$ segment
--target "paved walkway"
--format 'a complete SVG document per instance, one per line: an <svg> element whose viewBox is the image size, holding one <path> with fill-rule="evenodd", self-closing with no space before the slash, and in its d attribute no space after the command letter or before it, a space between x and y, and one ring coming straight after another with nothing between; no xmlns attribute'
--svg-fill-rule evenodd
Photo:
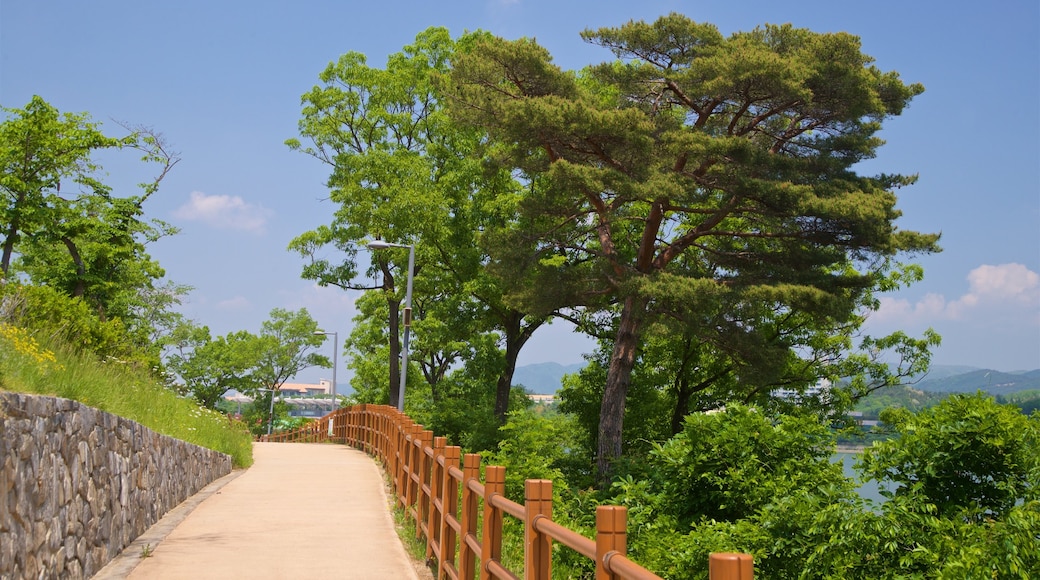
<svg viewBox="0 0 1040 580"><path fill-rule="evenodd" d="M391 579L416 580L427 575L416 570L396 534L384 490L382 474L370 456L346 446L329 444L255 443L253 467L239 471L210 486L174 510L94 578L104 580L200 579L213 578L291 579L304 578L377 580Z"/></svg>

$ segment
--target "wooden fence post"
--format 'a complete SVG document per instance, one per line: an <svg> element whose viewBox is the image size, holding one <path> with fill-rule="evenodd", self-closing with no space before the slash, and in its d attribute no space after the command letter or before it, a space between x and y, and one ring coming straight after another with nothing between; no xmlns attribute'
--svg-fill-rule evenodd
<svg viewBox="0 0 1040 580"><path fill-rule="evenodd" d="M751 555L742 553L713 553L709 555L709 580L752 580L754 575L753 568L753 558Z"/></svg>
<svg viewBox="0 0 1040 580"><path fill-rule="evenodd" d="M380 439L373 441L373 444L378 444L381 448L382 453L387 465L393 465L396 469L396 463L394 460L394 445L396 440L394 434L394 423L384 407L380 406L380 412L377 418L377 422L372 426L377 430L373 433Z"/></svg>
<svg viewBox="0 0 1040 580"><path fill-rule="evenodd" d="M530 479L525 481L525 548L526 560L525 565L526 573L525 578L529 580L551 580L551 538L535 530L535 522L542 517L552 519L553 481L541 479L537 480Z"/></svg>
<svg viewBox="0 0 1040 580"><path fill-rule="evenodd" d="M406 501L407 477L408 435L410 429L409 424L405 422L405 417L395 416L394 425L391 429L394 446L394 459L395 501L402 509L407 509Z"/></svg>
<svg viewBox="0 0 1040 580"><path fill-rule="evenodd" d="M502 511L492 505L492 500L495 495L503 495L505 491L505 468L501 466L488 466L485 471L484 491L483 532L481 546L481 564L478 572L480 580L492 580L487 565L490 560L499 560L501 556L502 530L503 520Z"/></svg>
<svg viewBox="0 0 1040 580"><path fill-rule="evenodd" d="M416 508L415 517L415 537L421 540L423 527L427 522L427 518L431 507L430 499L423 487L428 488L427 482L430 477L430 463L425 450L432 447L433 432L429 430L423 430L415 444L414 451L416 455L417 472L414 481L414 491L416 495L415 504Z"/></svg>
<svg viewBox="0 0 1040 580"><path fill-rule="evenodd" d="M414 468L412 463L411 444L412 439L422 428L406 418L401 420L408 422L403 423L404 429L401 434L400 463L399 469L401 473L400 482L401 503L406 512L410 510L411 504L409 500L410 475Z"/></svg>
<svg viewBox="0 0 1040 580"><path fill-rule="evenodd" d="M424 444L424 435L429 432L424 430L422 425L414 424L411 440L409 444L409 471L407 493L407 504L409 508L408 512L416 523L416 537L419 537L421 517L421 488L424 455L422 451Z"/></svg>
<svg viewBox="0 0 1040 580"><path fill-rule="evenodd" d="M465 454L463 467L462 514L460 523L461 533L459 552L459 578L466 580L472 580L475 572L475 554L467 540L470 535L475 536L477 530L478 516L478 496L470 488L468 482L472 479L479 479L480 473L480 454Z"/></svg>
<svg viewBox="0 0 1040 580"><path fill-rule="evenodd" d="M365 434L364 425L367 415L367 409L364 404L359 407L354 407L351 416L350 429L349 436L353 445L370 453L370 451L364 443L364 438Z"/></svg>
<svg viewBox="0 0 1040 580"><path fill-rule="evenodd" d="M366 404L362 407L361 416L358 420L358 429L357 436L361 444L367 446L369 443L369 438L375 436L377 430L380 426L378 410L374 407Z"/></svg>
<svg viewBox="0 0 1040 580"><path fill-rule="evenodd" d="M447 437L434 437L433 442L433 451L429 473L429 494L427 498L428 505L427 530L427 541L426 558L428 559L435 554L434 548L437 547L436 553L439 553L439 545L442 540L441 531L441 522L443 515L437 505L442 495L443 478L442 471L438 458L443 456L447 441Z"/></svg>
<svg viewBox="0 0 1040 580"><path fill-rule="evenodd" d="M411 448L411 442L412 438L420 427L409 421L405 425L405 429L402 435L400 463L401 461L401 485L400 489L401 497L401 502L406 512L410 510L411 505L408 500L408 490L410 486L410 475L413 470Z"/></svg>
<svg viewBox="0 0 1040 580"><path fill-rule="evenodd" d="M392 466L391 442L392 438L389 420L379 407L374 406L373 413L364 424L363 438L366 449L375 450L383 459L385 465Z"/></svg>
<svg viewBox="0 0 1040 580"><path fill-rule="evenodd" d="M440 552L438 556L438 570L437 579L442 580L448 577L447 568L448 563L457 568L458 564L455 558L457 539L455 531L448 523L448 513L453 518L459 518L458 503L459 488L458 483L451 475L451 469L459 467L461 448L457 446L447 446L444 451L444 458L443 483L441 487L441 500L443 508L441 513L440 544Z"/></svg>
<svg viewBox="0 0 1040 580"><path fill-rule="evenodd" d="M389 423L378 405L373 405L370 412L366 404L366 415L359 424L361 430L359 436L363 446L368 452L377 454L383 461L393 477L393 463L391 459L392 455L389 450L389 442L391 438Z"/></svg>
<svg viewBox="0 0 1040 580"><path fill-rule="evenodd" d="M627 508L620 506L598 506L596 512L596 525L597 529L596 542L596 580L615 580L616 576L609 572L606 567L606 560L609 553L616 552L625 556L627 547Z"/></svg>

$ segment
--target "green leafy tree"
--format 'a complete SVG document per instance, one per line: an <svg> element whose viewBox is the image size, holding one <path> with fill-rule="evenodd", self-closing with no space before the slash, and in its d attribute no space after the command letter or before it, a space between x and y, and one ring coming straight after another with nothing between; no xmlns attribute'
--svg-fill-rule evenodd
<svg viewBox="0 0 1040 580"><path fill-rule="evenodd" d="M91 189L100 185L94 176L98 168L90 159L95 151L121 146L121 140L105 136L86 114L60 113L38 96L34 96L24 109L2 109L6 118L0 126L0 169L0 191L3 195L0 219L4 234L0 267L6 277L19 242L27 235L32 235L49 227L55 212L55 201L61 199L62 182L66 181L66 188L79 186Z"/></svg>
<svg viewBox="0 0 1040 580"><path fill-rule="evenodd" d="M287 403L276 399L272 404L272 397L277 396L270 392L264 392L254 399L252 403L243 408L242 419L254 436L260 436L268 433L269 429L274 433L274 426L279 423L286 422L289 416L289 407Z"/></svg>
<svg viewBox="0 0 1040 580"><path fill-rule="evenodd" d="M436 30L418 38L416 44L389 58L386 70L369 67L364 55L351 51L327 67L320 76L323 83L301 97L304 105L299 133L313 144L305 148L297 138L286 141L290 148L302 151L329 165L332 172L328 181L331 200L339 206L331 224L305 233L293 240L289 248L310 259L303 272L303 277L348 289L362 290L382 288L389 307L390 370L389 375L391 403L396 404L399 397L400 309L406 272L404 267L392 267L391 259L401 252L377 252L373 257L375 268L381 275L383 283L377 286L359 279L358 251L374 237L401 244L413 243L437 216L442 215L438 188L430 186L435 170L431 158L424 153L431 136L438 130L428 78L430 70L445 66L452 43L444 30ZM329 245L340 252L339 261L330 260L320 253Z"/></svg>
<svg viewBox="0 0 1040 580"><path fill-rule="evenodd" d="M390 356L390 339L387 335L388 329L385 323L388 305L385 297L378 293L365 292L354 302L359 313L354 317L350 333L344 341L344 351L351 354L347 357L347 365L352 371L351 386L354 392L354 398L358 403L391 404L390 384L387 380L387 361Z"/></svg>
<svg viewBox="0 0 1040 580"><path fill-rule="evenodd" d="M476 345L486 339L475 326L472 301L465 295L452 291L440 281L431 280L429 268L415 282L412 323L415 340L409 345L408 396L409 413L416 419L420 408L427 407L422 397L427 397L434 408L444 400L443 383L460 359L469 360ZM351 359L356 371L363 368L374 372L355 375L356 383L372 386L373 391L380 394L374 402L389 402L386 377L388 348L387 299L382 291L368 291L356 301L359 313L345 346L352 354ZM417 396L421 390L425 395Z"/></svg>
<svg viewBox="0 0 1040 580"><path fill-rule="evenodd" d="M144 281L118 276L130 264L143 271L146 281L162 276L161 271L143 252L144 244L176 231L161 221L146 222L142 220L144 202L157 191L160 183L179 160L160 134L146 128L127 128L131 133L123 138L106 137L86 114L62 114L36 95L24 109L2 109L7 117L0 127L0 142L4 143L0 164L3 169L0 190L3 194L2 222L5 235L0 266L6 276L16 252L26 256L27 268L35 280L62 288L71 296L88 296L92 292L99 296L93 301L104 307L111 299L103 300L120 283L133 289L140 287ZM95 153L112 148L135 149L143 153L142 161L160 165L159 173L152 181L140 184L141 194L122 198L114 197L110 189L96 177L102 168L91 159ZM55 247L64 255L64 263L56 264L57 258L49 255ZM93 286L104 286L104 290L94 290Z"/></svg>
<svg viewBox="0 0 1040 580"><path fill-rule="evenodd" d="M152 345L163 355L169 352L175 345L176 334L182 326L192 324L183 314L173 309L182 304L183 299L193 288L187 285L178 284L172 281L167 281L161 285L139 290L136 302L130 305L130 313L127 318L131 323L131 329L137 342Z"/></svg>
<svg viewBox="0 0 1040 580"><path fill-rule="evenodd" d="M506 495L514 501L522 503L524 498L525 481L529 479L548 479L553 481L554 499L559 499L569 491L564 475L573 445L572 418L561 414L538 416L529 409L518 409L511 412L508 422L501 427L502 438L488 460L489 464L504 466L506 470Z"/></svg>
<svg viewBox="0 0 1040 580"><path fill-rule="evenodd" d="M785 415L774 421L755 408L731 404L725 410L711 414L696 414L688 416L681 433L653 451L650 462L654 476L660 478L663 494L669 498L669 513L676 517L681 528L703 518L718 520L734 521L751 516L775 499L821 488L836 487L851 493L851 486L844 476L840 465L829 461L834 450L834 434L813 415L795 416Z"/></svg>
<svg viewBox="0 0 1040 580"><path fill-rule="evenodd" d="M757 518L790 498L800 498L801 505L857 507L854 483L844 477L841 465L831 462L835 437L828 427L811 414L770 417L757 408L736 404L714 413L693 413L685 418L682 432L652 449L647 460L629 467L634 471L619 478L612 489L615 495L608 501L629 507L632 556L666 578L707 577L706 562L711 551L737 551L754 553L757 574L766 577L798 577L774 572L781 568L768 560L774 550L779 552L799 546L800 537L787 537L771 534Z"/></svg>
<svg viewBox="0 0 1040 580"><path fill-rule="evenodd" d="M881 412L882 420L893 427L898 435L893 439L877 442L865 451L862 462L863 472L873 478L899 484L893 495L906 495L935 506L940 516L962 517L972 521L1005 516L1011 508L1024 499L1040 500L1040 415L1024 416L1015 406L998 404L991 398L979 392L975 395L953 394L934 406L914 414L905 409L892 409Z"/></svg>
<svg viewBox="0 0 1040 580"><path fill-rule="evenodd" d="M160 134L146 128L124 126L129 135L118 138L106 136L87 114L62 114L36 95L24 109L3 109L5 118L0 127L0 226L3 235L0 268L7 278L17 274L37 285L45 285L86 302L101 320L120 319L137 341L137 347L157 358L162 347L147 338L157 338L158 319L171 316L169 309L185 288L155 283L165 275L161 267L147 254L146 245L177 231L164 222L145 219L143 206L179 159ZM98 178L102 168L92 159L97 153L111 149L138 150L144 163L159 167L153 180L139 184L139 193L119 198ZM157 301L158 294L177 288L174 297Z"/></svg>
<svg viewBox="0 0 1040 580"><path fill-rule="evenodd" d="M996 404L992 398L981 395L953 395L936 406L915 413L905 410L884 412L896 425L899 436L867 447L860 462L864 477L881 480L889 499L877 506L786 497L747 521L744 541L766 554L760 569L769 577L846 578L916 577L929 578L1033 578L1040 572L1040 553L1033 549L1040 534L1040 471L1035 453L1040 417L1025 418L1013 408Z"/></svg>
<svg viewBox="0 0 1040 580"><path fill-rule="evenodd" d="M904 417L902 436L870 447L865 455L866 475L900 487L887 501L875 504L860 498L838 463L832 463L833 442L831 430L812 415L770 417L759 408L729 405L722 413L688 415L682 433L652 450L645 470L617 480L611 500L629 507L630 554L665 578L707 578L706 561L710 552L737 551L754 554L756 575L771 578L1033 578L1040 569L1040 553L1033 549L1040 534L1040 506L1035 455L1037 422L981 396L958 396L939 407ZM983 491L959 496L925 481L941 475L980 483ZM913 468L922 471L911 483L905 474ZM937 442L944 439L964 441L962 451L958 444ZM1013 468L992 468L997 463Z"/></svg>
<svg viewBox="0 0 1040 580"><path fill-rule="evenodd" d="M248 376L253 388L277 389L287 380L306 368L317 366L331 369L332 363L327 356L314 352L325 342L325 336L315 334L320 327L305 308L295 311L276 308L270 312L269 319L262 323L260 333L255 340L245 342L245 347L252 351L256 361Z"/></svg>
<svg viewBox="0 0 1040 580"><path fill-rule="evenodd" d="M451 372L442 382L439 401L426 409L421 409L415 419L427 425L437 433L447 436L449 440L473 452L482 452L496 449L505 433L495 413L498 396L497 391L488 388L488 384L494 384L500 375L503 355L498 342L492 335L484 334L477 337L470 343L465 365ZM530 406L530 401L522 388L514 387L510 392L507 407L518 412Z"/></svg>
<svg viewBox="0 0 1040 580"><path fill-rule="evenodd" d="M640 22L582 33L587 41L611 49L621 60L593 67L577 75L552 66L549 53L532 41L483 40L455 58L447 91L454 118L463 125L483 128L501 148L497 161L527 178L532 186L520 206L530 228L514 232L517 247L528 247L533 237L540 251L526 259L540 270L513 298L529 301L537 294L561 307L617 308L617 324L601 404L597 454L598 472L608 476L612 461L622 453L624 406L644 331L660 314L657 307L662 300L713 320L717 304L740 305L742 311L771 310L776 318L793 315L845 323L900 253L936 250L937 236L897 230L894 189L913 183L915 178L895 175L859 176L854 164L873 156L881 141L876 135L884 119L900 114L922 86L904 84L895 73L880 72L860 50L859 39L849 34L819 34L789 26L766 26L724 38L715 27L672 14L650 24ZM740 310L724 319L730 336L762 337L764 332L745 332L761 316L742 317Z"/></svg>
<svg viewBox="0 0 1040 580"><path fill-rule="evenodd" d="M309 259L302 276L326 284L357 290L380 289L387 304L389 356L389 399L392 404L399 402L400 314L407 249L376 251L369 274L381 277L380 285L361 280L358 253L373 237L397 244L414 244L416 253L415 301L422 303L413 317L417 335L415 357L435 399L439 396L438 382L467 355L466 341L481 333L499 335L504 354L496 381L494 414L500 422L505 420L515 363L521 348L546 318L513 308L502 299L503 292L495 278L485 273L484 233L512 219L518 185L506 170L492 170L475 154L483 141L480 130L462 130L448 121L432 79L447 72L449 60L458 45L470 44L479 34L453 41L445 28L431 28L418 35L415 42L389 58L385 70L369 66L363 54L348 52L321 74L322 85L305 94L300 134L311 142L307 147L294 138L287 144L329 165L331 200L339 206L331 223L296 237L289 247ZM338 250L338 257L328 257L327 251Z"/></svg>
<svg viewBox="0 0 1040 580"><path fill-rule="evenodd" d="M185 323L178 327L171 340L175 348L167 360L168 367L182 380L178 388L207 408L216 408L227 391L233 389L251 396L255 399L266 397L265 393L275 392L285 381L310 366L331 367L331 361L325 356L314 352L324 341L324 336L315 334L319 326L305 309L294 311L276 308L270 312L270 318L262 323L259 335L243 331L232 332L223 337L211 338L208 327Z"/></svg>
<svg viewBox="0 0 1040 580"><path fill-rule="evenodd" d="M495 414L497 391L488 388L488 384L495 384L501 374L503 353L497 336L491 333L474 332L469 334L450 323L465 324L466 317L441 316L425 309L431 301L438 309L450 304L451 300L428 300L424 298L416 301L418 315L414 321L416 340L412 345L407 390L409 394L407 410L411 417L452 442L472 451L493 450L498 440L498 429L501 425ZM348 364L353 371L351 382L356 402L386 404L390 401L386 373L386 362L389 350L385 320L386 300L381 294L369 292L362 295L356 302L359 312L343 348L351 353ZM523 408L526 398L512 389L508 408ZM456 368L448 368L450 352L466 362ZM456 300L464 301L466 295L455 293Z"/></svg>
<svg viewBox="0 0 1040 580"><path fill-rule="evenodd" d="M35 283L58 288L70 296L81 297L95 308L101 317L129 318L135 314L135 308L143 301L141 295L153 290L155 282L163 277L166 272L147 254L145 244L176 232L173 228L155 226L140 220L143 211L136 201L95 196L88 196L60 204L61 209L53 212L53 221L48 229L27 238L20 248L20 255L14 264L17 270L26 274Z"/></svg>
<svg viewBox="0 0 1040 580"><path fill-rule="evenodd" d="M183 382L178 390L193 397L203 407L216 409L226 393L233 389L242 391L251 386L247 375L257 364L256 337L245 331L236 332L212 339L208 327L187 325L180 329L174 338L175 350L168 358L167 365Z"/></svg>

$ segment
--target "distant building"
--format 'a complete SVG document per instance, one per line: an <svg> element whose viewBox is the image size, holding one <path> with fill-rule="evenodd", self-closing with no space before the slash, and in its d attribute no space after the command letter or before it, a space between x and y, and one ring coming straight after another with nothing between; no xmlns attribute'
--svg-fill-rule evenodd
<svg viewBox="0 0 1040 580"><path fill-rule="evenodd" d="M548 405L555 403L556 399L556 394L527 394L529 399L537 404L541 404Z"/></svg>
<svg viewBox="0 0 1040 580"><path fill-rule="evenodd" d="M331 381L323 379L316 385L312 384L290 383L283 383L279 388L280 396L307 397L311 397L321 395L329 395L331 388Z"/></svg>
<svg viewBox="0 0 1040 580"><path fill-rule="evenodd" d="M792 401L802 401L810 399L820 399L826 396L829 392L832 383L826 379L822 379L815 385L807 388L801 392L797 390L787 388L775 389L771 392L774 397Z"/></svg>
<svg viewBox="0 0 1040 580"><path fill-rule="evenodd" d="M317 385L304 383L283 383L278 390L279 400L289 405L289 416L294 417L308 417L315 418L324 416L336 408L329 395L332 387L331 381L322 379ZM239 405L251 403L253 399L246 395L235 392L226 396L225 399Z"/></svg>

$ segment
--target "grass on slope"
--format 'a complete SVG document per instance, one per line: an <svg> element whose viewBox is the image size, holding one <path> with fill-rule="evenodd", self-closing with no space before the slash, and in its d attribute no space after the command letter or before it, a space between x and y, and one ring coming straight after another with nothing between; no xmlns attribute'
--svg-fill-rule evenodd
<svg viewBox="0 0 1040 580"><path fill-rule="evenodd" d="M191 399L180 396L158 383L148 372L111 360L99 363L95 358L79 354L64 345L41 346L21 328L0 323L0 390L56 396L75 400L87 405L137 422L157 432L231 455L235 467L247 467L252 464L252 437L243 423L230 421L226 416L211 410L201 408Z"/></svg>

